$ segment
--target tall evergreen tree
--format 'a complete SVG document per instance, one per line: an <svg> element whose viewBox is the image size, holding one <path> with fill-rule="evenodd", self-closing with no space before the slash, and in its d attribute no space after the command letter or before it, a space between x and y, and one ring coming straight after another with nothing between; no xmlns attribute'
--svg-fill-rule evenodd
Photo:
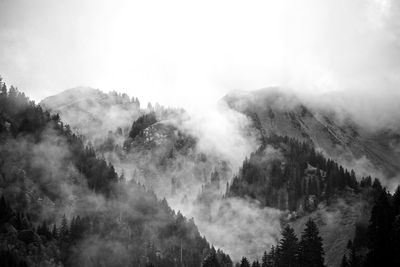
<svg viewBox="0 0 400 267"><path fill-rule="evenodd" d="M394 214L395 216L400 214L400 185L399 185L396 190L394 194L393 195L393 201L392 205L393 205Z"/></svg>
<svg viewBox="0 0 400 267"><path fill-rule="evenodd" d="M297 266L298 256L298 252L299 248L298 239L295 234L293 228L292 228L288 225L283 229L282 234L282 238L279 243L277 250L278 258L278 266L281 267L293 267Z"/></svg>
<svg viewBox="0 0 400 267"><path fill-rule="evenodd" d="M392 226L393 216L392 210L390 205L387 192L382 191L379 196L374 205L371 212L370 223L368 229L368 245L369 251L367 255L366 264L368 267L383 266L393 266L392 255L393 257L391 242L391 230Z"/></svg>
<svg viewBox="0 0 400 267"><path fill-rule="evenodd" d="M349 267L346 255L343 255L343 256L340 267Z"/></svg>
<svg viewBox="0 0 400 267"><path fill-rule="evenodd" d="M201 265L203 267L221 267L217 259L215 250L211 250L209 254L207 256L203 261Z"/></svg>
<svg viewBox="0 0 400 267"><path fill-rule="evenodd" d="M315 222L310 218L306 224L305 229L302 234L301 240L299 244L299 266L310 267L324 267L324 252L322 243L322 239L319 234L319 231Z"/></svg>
<svg viewBox="0 0 400 267"><path fill-rule="evenodd" d="M392 237L393 247L394 251L393 252L394 256L393 261L394 266L400 266L400 214L399 216L398 214L394 220L393 227L393 232Z"/></svg>
<svg viewBox="0 0 400 267"><path fill-rule="evenodd" d="M262 260L261 267L266 267L270 266L268 264L268 256L266 251L265 251L262 257Z"/></svg>
<svg viewBox="0 0 400 267"><path fill-rule="evenodd" d="M246 257L243 257L240 264L240 267L250 267L250 263Z"/></svg>

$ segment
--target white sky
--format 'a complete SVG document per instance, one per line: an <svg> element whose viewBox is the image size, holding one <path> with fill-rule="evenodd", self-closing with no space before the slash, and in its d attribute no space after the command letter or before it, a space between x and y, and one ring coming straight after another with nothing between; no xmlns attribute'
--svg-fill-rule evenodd
<svg viewBox="0 0 400 267"><path fill-rule="evenodd" d="M115 90L137 96L142 100L187 107L195 107L218 99L230 90L247 90L276 85L291 87L302 92L323 92L335 90L345 91L398 92L400 61L399 34L400 10L395 0L345 0L215 1L112 1L0 0L0 72L8 84L16 85L33 99L37 100L75 86L91 86L106 91Z"/></svg>

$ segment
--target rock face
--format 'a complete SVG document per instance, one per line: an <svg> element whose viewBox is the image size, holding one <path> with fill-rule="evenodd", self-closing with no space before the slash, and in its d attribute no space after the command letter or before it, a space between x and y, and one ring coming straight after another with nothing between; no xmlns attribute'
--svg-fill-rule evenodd
<svg viewBox="0 0 400 267"><path fill-rule="evenodd" d="M223 99L230 107L247 115L253 119L255 125L263 134L268 135L272 133L282 136L288 136L301 141L310 141L318 148L324 151L326 155L351 168L355 168L362 163L362 169L371 172L373 168L377 177L383 174L389 178L395 176L400 170L400 136L397 131L389 129L383 129L372 131L365 128L348 118L344 120L339 118L337 114L330 110L313 107L309 104L304 103L296 96L283 93L277 87L246 93L235 93L227 95Z"/></svg>

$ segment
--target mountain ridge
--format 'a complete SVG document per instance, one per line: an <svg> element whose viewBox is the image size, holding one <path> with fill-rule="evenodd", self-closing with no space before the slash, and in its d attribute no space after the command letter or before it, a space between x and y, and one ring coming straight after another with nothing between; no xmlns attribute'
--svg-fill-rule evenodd
<svg viewBox="0 0 400 267"><path fill-rule="evenodd" d="M231 108L247 115L253 120L256 127L264 135L274 134L292 137L302 141L310 141L318 148L323 150L326 155L340 161L344 165L350 162L360 160L364 155L376 170L376 174L381 174L389 178L396 176L400 171L400 154L398 148L400 141L400 133L390 129L383 129L372 132L356 123L347 115L343 118L330 108L322 109L306 103L293 94L287 94L275 86L274 88L264 89L252 92L229 94L222 99ZM350 163L349 168L353 167Z"/></svg>

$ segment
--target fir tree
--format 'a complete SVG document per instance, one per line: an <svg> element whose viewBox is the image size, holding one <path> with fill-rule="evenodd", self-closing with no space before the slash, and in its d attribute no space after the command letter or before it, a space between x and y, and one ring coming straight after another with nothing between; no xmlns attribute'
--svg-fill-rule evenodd
<svg viewBox="0 0 400 267"><path fill-rule="evenodd" d="M203 267L221 267L217 259L215 250L211 250L209 254L207 256L203 261L201 265Z"/></svg>
<svg viewBox="0 0 400 267"><path fill-rule="evenodd" d="M322 239L319 235L318 229L315 223L312 219L309 219L307 223L306 222L306 227L302 234L301 240L299 246L299 266L316 267L324 267L324 252L322 243Z"/></svg>
<svg viewBox="0 0 400 267"><path fill-rule="evenodd" d="M366 265L370 267L381 266L392 266L392 247L390 243L391 237L391 229L393 217L392 211L391 207L389 203L388 194L384 191L382 191L379 196L374 205L371 212L370 223L368 229L368 245L369 251L367 255Z"/></svg>
<svg viewBox="0 0 400 267"><path fill-rule="evenodd" d="M293 228L289 227L291 226L286 226L282 232L282 238L279 243L279 245L277 249L278 259L278 266L281 267L293 267L297 266L298 254L299 245L298 244L298 239L295 234Z"/></svg>
<svg viewBox="0 0 400 267"><path fill-rule="evenodd" d="M393 252L394 256L393 261L394 266L400 266L400 214L399 216L398 214L394 220L393 227L393 232L392 237L393 247L394 251Z"/></svg>
<svg viewBox="0 0 400 267"><path fill-rule="evenodd" d="M262 257L262 260L261 267L266 267L270 266L268 264L268 256L266 251L265 251Z"/></svg>
<svg viewBox="0 0 400 267"><path fill-rule="evenodd" d="M340 267L349 267L346 255L343 255L343 256Z"/></svg>
<svg viewBox="0 0 400 267"><path fill-rule="evenodd" d="M64 215L61 222L60 231L60 238L64 240L68 238L69 234L69 231L68 222L65 215Z"/></svg>
<svg viewBox="0 0 400 267"><path fill-rule="evenodd" d="M393 195L393 200L392 202L394 213L395 216L400 214L400 184L396 189L395 193Z"/></svg>
<svg viewBox="0 0 400 267"><path fill-rule="evenodd" d="M242 257L241 264L240 262L240 267L250 267L250 264L247 258L246 257Z"/></svg>

